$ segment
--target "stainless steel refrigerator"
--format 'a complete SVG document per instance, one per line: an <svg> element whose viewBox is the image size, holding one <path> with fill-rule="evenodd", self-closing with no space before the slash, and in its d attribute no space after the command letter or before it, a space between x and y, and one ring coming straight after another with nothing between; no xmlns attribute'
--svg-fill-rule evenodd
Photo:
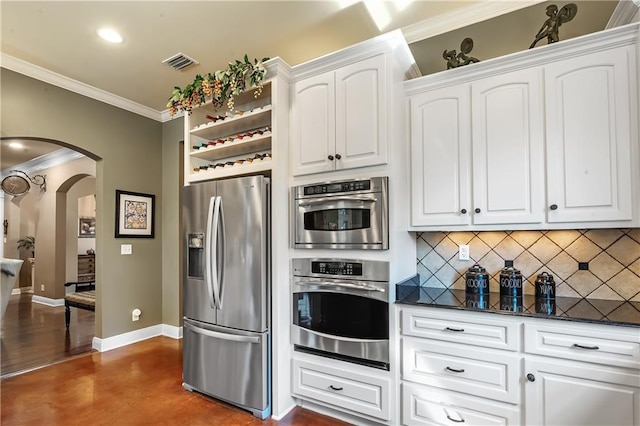
<svg viewBox="0 0 640 426"><path fill-rule="evenodd" d="M201 392L251 411L254 416L264 419L271 415L270 394L270 304L269 205L270 195L268 178L259 175L241 178L193 184L183 189L183 239L184 243L183 312L183 387L188 390Z"/></svg>

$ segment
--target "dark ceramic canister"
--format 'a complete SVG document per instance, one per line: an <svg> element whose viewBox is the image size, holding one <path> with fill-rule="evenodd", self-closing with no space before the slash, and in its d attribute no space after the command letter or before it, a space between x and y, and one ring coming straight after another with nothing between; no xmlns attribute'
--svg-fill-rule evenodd
<svg viewBox="0 0 640 426"><path fill-rule="evenodd" d="M466 284L466 292L473 294L489 294L489 275L485 269L479 265L475 264L467 270L465 282Z"/></svg>
<svg viewBox="0 0 640 426"><path fill-rule="evenodd" d="M503 296L522 297L522 293L523 279L522 275L520 271L512 267L506 267L501 270L500 277L500 295Z"/></svg>
<svg viewBox="0 0 640 426"><path fill-rule="evenodd" d="M501 295L500 298L500 310L504 311L515 312L524 312L523 301L521 297L515 297L508 295L507 296Z"/></svg>
<svg viewBox="0 0 640 426"><path fill-rule="evenodd" d="M555 299L555 282L553 276L546 272L543 272L537 276L535 283L535 298L551 299Z"/></svg>
<svg viewBox="0 0 640 426"><path fill-rule="evenodd" d="M474 294L468 293L470 294L466 294L465 301L465 307L469 309L473 309L484 310L489 307L489 294Z"/></svg>

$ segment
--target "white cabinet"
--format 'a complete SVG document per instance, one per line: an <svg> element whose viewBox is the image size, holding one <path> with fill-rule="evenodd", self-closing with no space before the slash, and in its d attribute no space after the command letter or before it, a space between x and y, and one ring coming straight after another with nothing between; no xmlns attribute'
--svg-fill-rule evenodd
<svg viewBox="0 0 640 426"><path fill-rule="evenodd" d="M640 144L638 140L638 111L637 52L639 25L630 26L567 41L424 77L404 83L411 115L411 174L412 178L411 225L413 230L561 229L565 228L640 227Z"/></svg>
<svg viewBox="0 0 640 426"><path fill-rule="evenodd" d="M543 187L544 183L543 142L543 114L541 94L541 70L534 68L478 80L471 83L431 91L414 96L410 99L411 119L412 180L412 226L526 223L539 223L543 221Z"/></svg>
<svg viewBox="0 0 640 426"><path fill-rule="evenodd" d="M469 312L453 312L442 309L404 307L400 310L402 363L401 378L402 396L402 423L406 425L423 424L450 424L454 423L516 425L521 424L521 392L522 364L521 346L522 324L520 320L508 318L493 318L489 315Z"/></svg>
<svg viewBox="0 0 640 426"><path fill-rule="evenodd" d="M640 425L640 330L636 328L617 327L578 323L562 326L547 322L534 322L525 324L525 384L526 414L527 424L536 425Z"/></svg>
<svg viewBox="0 0 640 426"><path fill-rule="evenodd" d="M638 77L634 73L635 55L632 45L579 57L560 61L545 66L545 78L548 184L547 189L549 208L548 219L550 223L626 220L632 220L633 180L632 169L634 151L632 147L633 138L631 134L639 119L630 96L638 90L631 80Z"/></svg>
<svg viewBox="0 0 640 426"><path fill-rule="evenodd" d="M359 416L363 415L386 421L390 419L391 400L390 395L391 384L388 372L379 371L372 368L357 365L303 354L295 353L292 362L292 391L295 396L350 413Z"/></svg>
<svg viewBox="0 0 640 426"><path fill-rule="evenodd" d="M294 176L382 164L387 163L387 71L385 54L382 53L340 68L298 81L294 84L292 104L292 167Z"/></svg>
<svg viewBox="0 0 640 426"><path fill-rule="evenodd" d="M612 368L600 365L536 357L527 357L525 365L528 381L525 386L526 400L526 424L542 426L551 425L591 425L595 426L608 425L640 425L640 376L637 371Z"/></svg>

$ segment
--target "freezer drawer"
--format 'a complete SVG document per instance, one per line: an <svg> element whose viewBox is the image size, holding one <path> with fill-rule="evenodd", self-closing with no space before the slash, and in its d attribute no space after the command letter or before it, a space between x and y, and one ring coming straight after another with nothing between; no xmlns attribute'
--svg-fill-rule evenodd
<svg viewBox="0 0 640 426"><path fill-rule="evenodd" d="M257 417L265 418L270 415L269 386L269 334L244 332L213 326L185 319L184 324L183 351L183 379L185 388L195 390L226 401L249 410Z"/></svg>

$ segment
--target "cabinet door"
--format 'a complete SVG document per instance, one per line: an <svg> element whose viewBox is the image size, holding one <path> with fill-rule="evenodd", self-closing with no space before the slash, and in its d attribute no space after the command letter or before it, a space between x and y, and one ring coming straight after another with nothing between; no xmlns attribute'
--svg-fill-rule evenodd
<svg viewBox="0 0 640 426"><path fill-rule="evenodd" d="M411 226L446 225L468 225L470 221L471 202L470 195L470 143L470 90L468 85L460 85L412 96L410 100L411 138L411 204Z"/></svg>
<svg viewBox="0 0 640 426"><path fill-rule="evenodd" d="M525 359L525 373L531 375L525 386L526 407L525 405L526 424L543 426L548 425L640 425L640 377L637 370L618 369L590 364L541 358Z"/></svg>
<svg viewBox="0 0 640 426"><path fill-rule="evenodd" d="M541 83L541 69L533 68L479 80L472 85L473 186L474 211L473 224L541 223L544 218L544 209L543 117Z"/></svg>
<svg viewBox="0 0 640 426"><path fill-rule="evenodd" d="M387 118L386 109L388 105L386 85L387 73L384 53L371 58L340 68L335 72L336 84L336 135L335 154L336 169L343 169L383 164L387 163Z"/></svg>
<svg viewBox="0 0 640 426"><path fill-rule="evenodd" d="M292 106L292 167L294 175L301 175L329 171L334 169L335 160L330 160L328 156L335 156L335 99L334 72L329 72L300 81L295 83Z"/></svg>
<svg viewBox="0 0 640 426"><path fill-rule="evenodd" d="M630 86L630 79L638 78L631 66L636 62L633 48L628 46L552 63L545 67L546 118L547 125L548 203L550 208L548 215L548 222L632 220L632 163L638 163L632 156L631 144L633 128L631 120L633 110L637 121L637 112L630 100L630 92L637 89L636 85Z"/></svg>

